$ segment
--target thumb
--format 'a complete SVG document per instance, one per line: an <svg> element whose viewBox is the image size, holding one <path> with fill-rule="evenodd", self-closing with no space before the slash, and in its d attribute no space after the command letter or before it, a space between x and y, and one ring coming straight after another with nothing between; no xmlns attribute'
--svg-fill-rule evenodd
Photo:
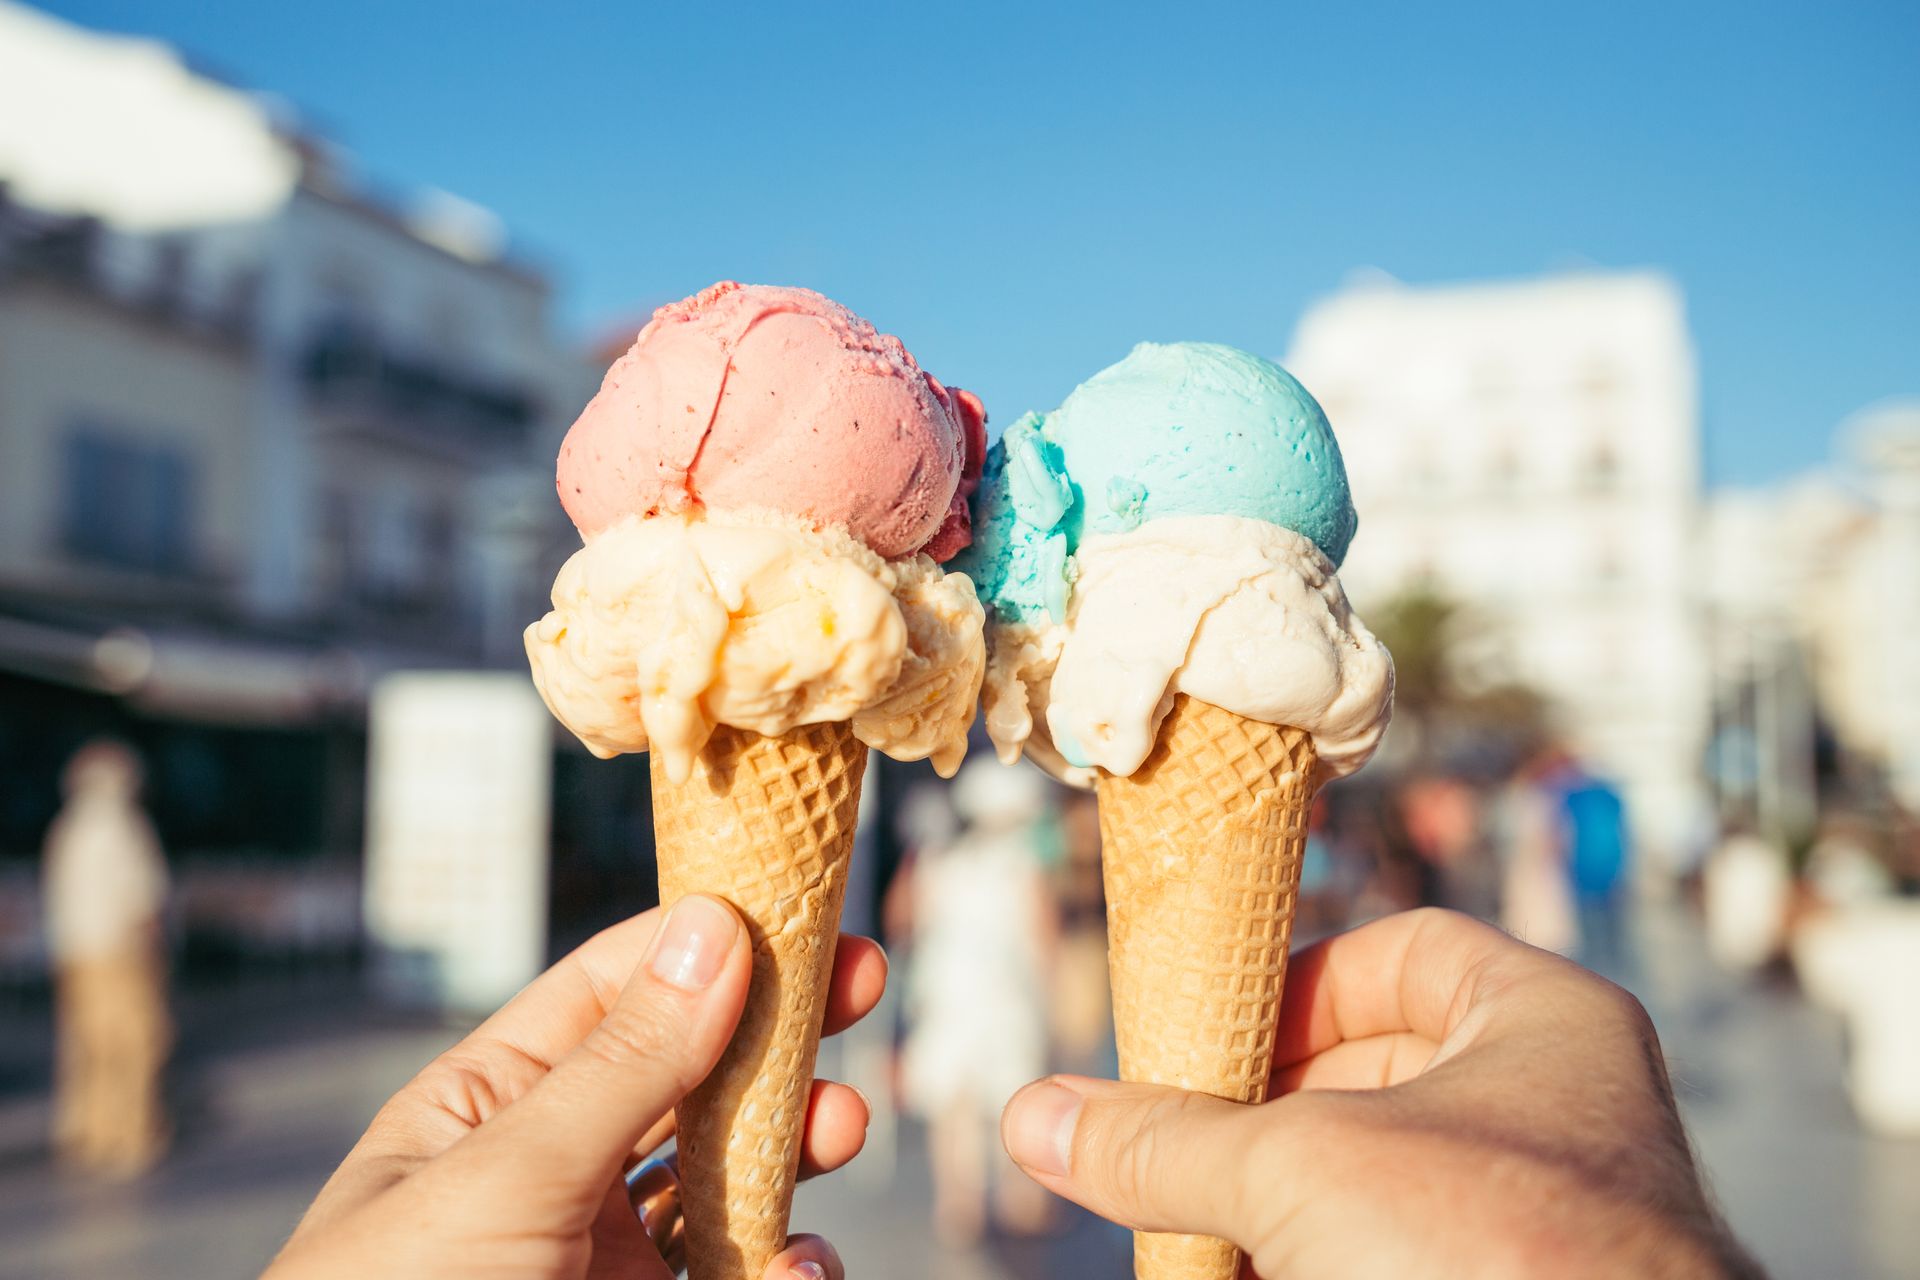
<svg viewBox="0 0 1920 1280"><path fill-rule="evenodd" d="M544 1186L580 1202L589 1215L637 1141L715 1066L741 1015L751 970L748 936L734 910L720 899L691 894L674 904L615 1005L585 1039L522 1097L462 1141L449 1155L483 1162L503 1157L515 1168L517 1188Z"/></svg>
<svg viewBox="0 0 1920 1280"><path fill-rule="evenodd" d="M1027 1086L1012 1098L1002 1116L1002 1139L1012 1159L1041 1185L1111 1220L1137 1230L1213 1235L1244 1245L1255 1228L1246 1211L1256 1151L1270 1119L1268 1110L1170 1087L1119 1083L1073 1076L1053 1076Z"/></svg>

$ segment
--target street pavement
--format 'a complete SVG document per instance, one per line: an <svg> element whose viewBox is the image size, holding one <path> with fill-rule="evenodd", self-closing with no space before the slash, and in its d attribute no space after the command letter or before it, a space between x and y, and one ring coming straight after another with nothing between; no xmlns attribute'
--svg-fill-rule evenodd
<svg viewBox="0 0 1920 1280"><path fill-rule="evenodd" d="M382 1019L353 999L344 975L250 988L244 996L190 1001L182 1019L180 1141L165 1167L133 1187L97 1186L52 1171L46 1153L47 1102L27 1059L45 1051L41 1011L27 1007L0 1016L0 1143L0 1276L8 1280L191 1280L257 1274L380 1101L459 1032L457 1027ZM1840 1085L1841 1041L1838 1023L1784 986L1727 977L1709 967L1691 922L1660 908L1637 922L1637 971L1620 975L1644 998L1659 1024L1679 1094L1703 1161L1734 1228L1777 1277L1858 1277L1862 1280L1907 1280L1920 1270L1920 1144L1867 1136L1852 1118ZM1126 1234L1077 1211L1063 1213L1058 1234L1038 1240L991 1239L979 1250L950 1254L931 1243L923 1137L907 1124L883 1130L855 1168L801 1189L794 1226L834 1238L856 1280L1025 1280L1128 1275Z"/></svg>
<svg viewBox="0 0 1920 1280"><path fill-rule="evenodd" d="M1857 1277L1861 1280L1913 1280L1920 1275L1920 1139L1887 1139L1864 1132L1852 1115L1843 1089L1843 1035L1839 1017L1810 1005L1785 979L1734 978L1712 968L1694 922L1671 911L1655 910L1637 923L1639 972L1615 975L1642 998L1659 1028L1678 1098L1711 1186L1736 1233L1778 1280Z"/></svg>

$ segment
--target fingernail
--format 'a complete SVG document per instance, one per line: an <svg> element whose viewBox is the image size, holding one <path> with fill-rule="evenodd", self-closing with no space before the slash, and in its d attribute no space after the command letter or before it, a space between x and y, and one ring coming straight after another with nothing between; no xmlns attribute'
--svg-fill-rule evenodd
<svg viewBox="0 0 1920 1280"><path fill-rule="evenodd" d="M1080 1094L1051 1082L1041 1082L1030 1086L1015 1097L1008 1110L1005 1140L1010 1154L1016 1162L1034 1171L1063 1177L1069 1172L1073 1135L1085 1100Z"/></svg>
<svg viewBox="0 0 1920 1280"><path fill-rule="evenodd" d="M691 895L675 903L661 927L649 965L650 972L662 981L689 991L703 989L716 979L727 958L739 927L736 915L720 904L703 896Z"/></svg>
<svg viewBox="0 0 1920 1280"><path fill-rule="evenodd" d="M793 1265L789 1270L789 1275L804 1280L827 1280L827 1271L819 1262L811 1260L804 1260Z"/></svg>

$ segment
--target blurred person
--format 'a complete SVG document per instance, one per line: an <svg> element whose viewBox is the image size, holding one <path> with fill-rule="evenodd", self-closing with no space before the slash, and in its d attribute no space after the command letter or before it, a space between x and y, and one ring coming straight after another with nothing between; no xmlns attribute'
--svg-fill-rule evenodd
<svg viewBox="0 0 1920 1280"><path fill-rule="evenodd" d="M634 1166L671 1136L674 1103L711 1070L740 1018L751 973L749 935L732 908L718 899L692 894L664 912L657 908L598 934L538 979L390 1098L322 1190L266 1273L267 1280L431 1280L507 1274L527 1280L575 1280L585 1276L672 1280L657 1239L676 1253L677 1182L655 1166ZM865 1102L845 1085L820 1080L811 1094L799 1169L803 1178L841 1167L860 1150L868 1118ZM885 955L870 939L848 934L838 940L824 1026L833 1035L865 1016L880 999L886 983ZM844 1280L844 1267L830 1244L817 1236L795 1235L762 1274L765 1280ZM651 1192L636 1211L637 1188Z"/></svg>
<svg viewBox="0 0 1920 1280"><path fill-rule="evenodd" d="M170 882L158 839L139 801L143 775L138 757L123 743L101 738L82 747L69 762L62 781L66 799L45 837L43 888L49 950L55 981L57 1026L54 1143L57 1158L76 1169L103 1177L129 1178L147 1171L164 1155L170 1135L162 1094L163 1074L174 1034L169 1014L163 922Z"/></svg>
<svg viewBox="0 0 1920 1280"><path fill-rule="evenodd" d="M909 788L900 803L894 819L895 831L902 849L901 870L889 883L882 906L883 939L888 945L904 944L910 933L913 910L912 880L908 870L925 851L948 848L960 834L962 824L953 804L951 783L923 779Z"/></svg>
<svg viewBox="0 0 1920 1280"><path fill-rule="evenodd" d="M903 1076L907 1103L929 1126L936 1231L957 1248L975 1244L987 1230L989 1195L998 1225L1021 1234L1045 1229L1050 1211L1048 1199L1026 1179L995 1174L994 1124L1006 1097L1047 1067L1046 976L1057 924L1041 866L1053 784L1033 767L1008 768L991 759L979 759L963 767L950 792L963 828L950 842L922 844L909 869L912 937L905 996L907 1027Z"/></svg>
<svg viewBox="0 0 1920 1280"><path fill-rule="evenodd" d="M1867 904L1891 896L1896 888L1888 867L1876 856L1866 832L1856 823L1837 819L1824 824L1809 852L1804 876L1821 907L1832 908Z"/></svg>
<svg viewBox="0 0 1920 1280"><path fill-rule="evenodd" d="M1133 1229L1220 1235L1246 1251L1253 1273L1271 1277L1621 1276L1760 1277L1715 1210L1689 1148L1652 1023L1632 995L1584 969L1456 913L1429 909L1385 918L1295 954L1287 974L1269 1102L1254 1107L1167 1088L1057 1075L1027 1086L1008 1104L1002 1136L1016 1163L1049 1189Z"/></svg>
<svg viewBox="0 0 1920 1280"><path fill-rule="evenodd" d="M1844 1046L1848 1091L1856 1113L1868 1130L1889 1135L1920 1137L1920 985L1913 980L1920 971L1920 900L1874 895L1833 902L1804 921L1792 939L1791 955L1802 989L1814 1000L1844 1017L1846 1028Z"/></svg>
<svg viewBox="0 0 1920 1280"><path fill-rule="evenodd" d="M1559 783L1567 768L1565 754L1555 747L1546 747L1529 754L1498 794L1491 808L1492 843L1501 869L1499 924L1515 938L1546 950L1568 955L1574 948L1577 936L1576 910L1570 883L1565 825L1561 818Z"/></svg>
<svg viewBox="0 0 1920 1280"><path fill-rule="evenodd" d="M1052 1029L1057 1060L1085 1069L1112 1068L1111 990L1108 970L1106 916L1097 800L1092 793L1072 789L1063 794L1059 816L1063 858L1056 872L1059 934L1053 969Z"/></svg>
<svg viewBox="0 0 1920 1280"><path fill-rule="evenodd" d="M1786 853L1743 824L1730 823L1723 839L1708 857L1702 876L1702 897L1708 949L1718 963L1737 972L1757 970L1774 961L1783 951L1792 886Z"/></svg>
<svg viewBox="0 0 1920 1280"><path fill-rule="evenodd" d="M1899 892L1907 894L1920 894L1920 815L1896 807L1891 815L1889 845L1889 864Z"/></svg>
<svg viewBox="0 0 1920 1280"><path fill-rule="evenodd" d="M1433 897L1427 905L1440 905L1484 918L1493 917L1498 905L1498 872L1481 839L1482 818L1479 798L1472 787L1457 777L1438 775L1413 779L1399 792L1402 820L1412 845L1432 871Z"/></svg>
<svg viewBox="0 0 1920 1280"><path fill-rule="evenodd" d="M1617 977L1623 974L1631 959L1626 941L1626 889L1630 847L1624 802L1618 790L1604 779L1578 769L1561 785L1561 805L1567 833L1568 869L1574 893L1578 923L1578 957L1588 968Z"/></svg>
<svg viewBox="0 0 1920 1280"><path fill-rule="evenodd" d="M1345 832L1344 847L1365 869L1351 903L1351 913L1355 920L1366 920L1432 903L1437 892L1435 869L1421 855L1405 828L1401 807L1390 789L1377 803L1358 805Z"/></svg>

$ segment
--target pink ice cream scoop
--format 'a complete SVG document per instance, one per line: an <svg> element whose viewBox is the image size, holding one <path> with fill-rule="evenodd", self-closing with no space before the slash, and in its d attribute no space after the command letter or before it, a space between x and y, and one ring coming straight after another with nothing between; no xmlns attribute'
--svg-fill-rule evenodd
<svg viewBox="0 0 1920 1280"><path fill-rule="evenodd" d="M723 282L657 311L567 434L558 458L558 491L565 509L585 537L627 517L682 511L694 506L772 509L825 525L841 525L882 557L896 559L922 550L942 562L971 542L967 498L978 484L985 444L985 411L975 395L945 386L920 368L901 342L844 307L811 290Z"/></svg>

